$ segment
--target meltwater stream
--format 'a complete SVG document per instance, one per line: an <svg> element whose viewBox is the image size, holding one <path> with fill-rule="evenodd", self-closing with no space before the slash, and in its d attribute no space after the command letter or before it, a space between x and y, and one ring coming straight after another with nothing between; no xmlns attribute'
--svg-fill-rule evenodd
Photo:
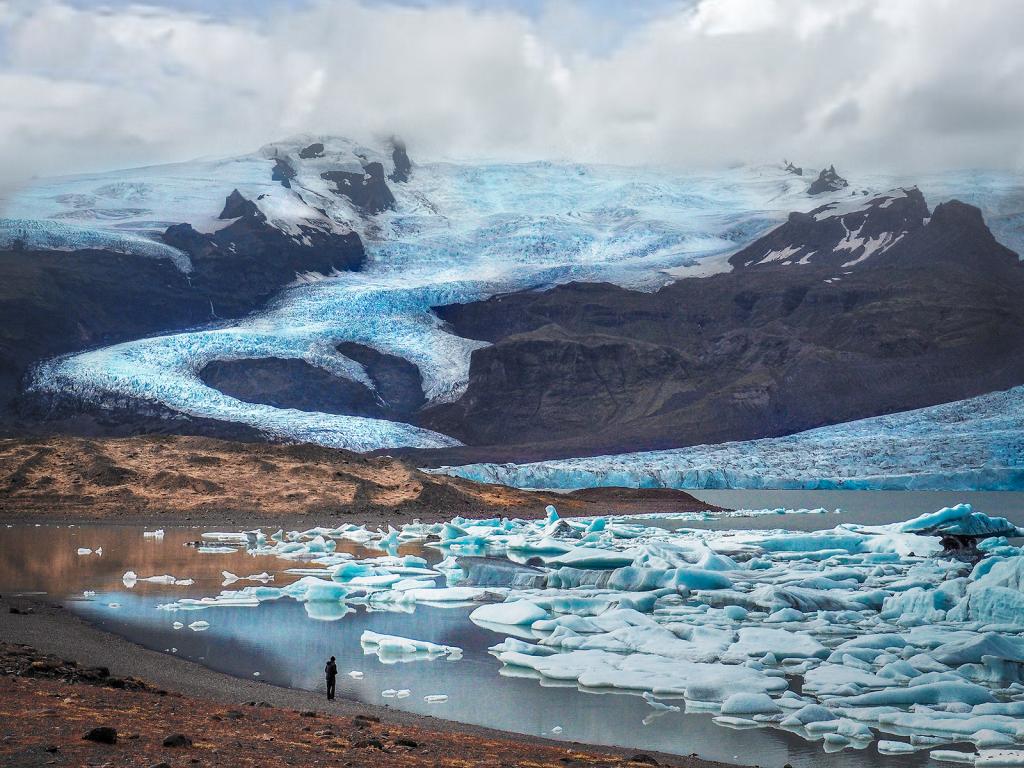
<svg viewBox="0 0 1024 768"><path fill-rule="evenodd" d="M445 607L423 603L376 611L359 604L303 603L287 598L265 601L254 607L222 607L200 611L165 611L157 607L185 598L200 598L258 583L244 580L225 585L224 571L243 577L265 572L274 577L269 586L282 587L300 578L285 571L304 567L303 561L250 554L236 547L200 549L189 545L211 528L168 528L162 537L145 536L138 526L19 526L0 528L0 591L45 591L89 621L150 648L188 658L221 672L290 687L321 690L322 659L335 654L340 662L339 695L423 714L558 739L688 754L735 763L769 766L874 766L925 765L928 751L895 757L880 754L875 746L823 755L822 744L779 729L730 729L714 723L710 713L672 712L660 716L638 694L584 691L575 684L523 676L502 665L487 649L509 637L508 631L492 631L467 620L475 605L455 604ZM936 494L897 492L851 494L787 492L784 498L747 492L738 496L726 500L743 506L844 507L844 513L766 515L665 523L723 530L752 529L823 530L841 523L884 524L936 509ZM462 658L386 663L359 645L364 630L463 648ZM989 513L1020 519L1024 494L966 494L944 500L972 502ZM398 554L423 556L433 566L445 555L439 549L406 543ZM383 552L340 539L337 548L358 558L378 558ZM153 583L142 578L166 575L192 584ZM129 587L122 576L130 570L141 578ZM425 696L447 695L444 703L427 703ZM381 695L386 691L409 691L403 698Z"/></svg>

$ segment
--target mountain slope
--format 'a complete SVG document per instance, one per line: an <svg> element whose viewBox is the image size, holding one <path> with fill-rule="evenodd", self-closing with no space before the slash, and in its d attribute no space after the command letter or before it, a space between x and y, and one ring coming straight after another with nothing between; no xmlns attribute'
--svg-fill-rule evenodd
<svg viewBox="0 0 1024 768"><path fill-rule="evenodd" d="M685 489L716 488L947 490L1024 490L1024 386L927 408L830 426L782 437L669 450L553 460L522 464L476 464L444 468L435 471L482 482L529 488L568 489L614 486Z"/></svg>
<svg viewBox="0 0 1024 768"><path fill-rule="evenodd" d="M458 333L493 343L473 353L467 392L459 401L427 410L420 423L486 449L461 449L427 461L459 461L479 454L514 459L661 448L789 434L814 427L960 399L1024 383L1024 273L1015 254L996 242L976 209L954 201L938 205L931 218L917 191L874 199L840 215L798 215L732 257L733 272L679 281L649 295L609 285L578 284L437 309ZM764 257L778 252L792 252L791 259ZM872 243L889 243L869 252Z"/></svg>

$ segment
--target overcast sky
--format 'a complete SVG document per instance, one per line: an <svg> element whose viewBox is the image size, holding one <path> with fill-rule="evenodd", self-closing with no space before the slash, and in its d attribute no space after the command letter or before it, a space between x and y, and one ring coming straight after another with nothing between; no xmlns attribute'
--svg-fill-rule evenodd
<svg viewBox="0 0 1024 768"><path fill-rule="evenodd" d="M386 2L366 0L165 0L150 4L77 0L0 0L0 160L5 181L40 174L81 171L250 151L265 142L298 132L336 133L366 139L397 133L407 139L413 157L545 158L703 167L789 158L812 167L829 162L859 171L1024 166L1024 1L1012 0L413 0Z"/></svg>

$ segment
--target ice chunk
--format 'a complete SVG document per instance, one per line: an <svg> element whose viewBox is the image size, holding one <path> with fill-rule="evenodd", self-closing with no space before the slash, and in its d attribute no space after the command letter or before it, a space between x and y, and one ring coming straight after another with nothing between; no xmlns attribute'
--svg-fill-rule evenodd
<svg viewBox="0 0 1024 768"><path fill-rule="evenodd" d="M890 740L880 740L877 744L878 751L882 754L890 755L911 754L917 751L917 747L907 742L903 742Z"/></svg>
<svg viewBox="0 0 1024 768"><path fill-rule="evenodd" d="M974 764L977 757L975 753L970 753L952 750L932 750L929 754L930 759L940 762L945 762L965 764Z"/></svg>
<svg viewBox="0 0 1024 768"><path fill-rule="evenodd" d="M767 695L763 693L734 693L722 703L721 714L728 715L776 714L781 711L778 705Z"/></svg>
<svg viewBox="0 0 1024 768"><path fill-rule="evenodd" d="M526 600L517 600L509 602L481 605L470 614L470 619L476 622L486 622L494 624L523 625L529 625L549 617L549 613L535 604Z"/></svg>
<svg viewBox="0 0 1024 768"><path fill-rule="evenodd" d="M383 663L391 663L420 660L427 660L447 656L451 661L462 657L462 650L458 647L436 644L431 642L411 639L398 636L381 634L365 629L359 640L365 654L376 654Z"/></svg>

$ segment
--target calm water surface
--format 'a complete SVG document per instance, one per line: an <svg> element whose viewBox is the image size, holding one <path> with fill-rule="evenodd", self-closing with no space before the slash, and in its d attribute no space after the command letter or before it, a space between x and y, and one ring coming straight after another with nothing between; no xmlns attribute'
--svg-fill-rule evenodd
<svg viewBox="0 0 1024 768"><path fill-rule="evenodd" d="M150 648L184 657L229 674L301 689L322 690L323 659L337 655L340 670L339 695L438 717L560 739L685 754L696 753L705 758L765 766L913 766L927 764L927 751L901 757L881 756L874 745L865 750L826 754L818 743L775 729L731 730L712 723L710 714L670 714L650 720L653 711L640 697L629 694L585 691L527 677L508 677L486 649L506 636L478 627L466 619L472 606L439 608L419 605L412 614L370 611L359 605L346 615L309 615L305 605L286 598L251 607L214 608L201 611L162 612L157 606L180 598L213 595L221 591L224 570L243 576L264 571L275 574L275 587L299 578L282 572L302 564L243 552L203 553L188 545L211 527L167 529L164 539L145 538L139 526L20 526L0 528L0 591L45 592L64 601L69 608L98 626ZM817 492L709 491L696 494L710 503L736 507L821 507L844 510L837 514L770 516L683 524L695 527L822 529L846 522L877 524L899 520L961 501L973 502L978 510L1024 522L1024 493ZM463 659L386 664L363 653L358 639L365 628L464 648ZM144 576L168 574L196 581L189 587L140 582L130 590L120 580L127 569ZM441 558L438 549L404 546L400 554L419 554L434 562ZM339 548L360 557L380 556L380 552L339 541ZM210 628L199 632L172 626L175 621L188 624L196 620L208 621ZM410 689L408 699L382 698L385 689ZM427 704L424 695L447 694L446 704ZM78 548L100 548L104 554L77 555ZM364 673L361 680L347 676L352 669ZM227 588L236 589L251 583L242 581Z"/></svg>

